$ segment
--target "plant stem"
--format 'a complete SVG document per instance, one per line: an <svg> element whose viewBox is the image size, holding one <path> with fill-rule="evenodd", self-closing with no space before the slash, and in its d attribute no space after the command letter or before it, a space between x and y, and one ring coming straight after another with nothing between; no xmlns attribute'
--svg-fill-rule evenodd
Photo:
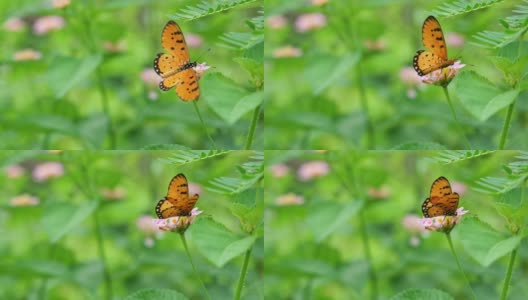
<svg viewBox="0 0 528 300"><path fill-rule="evenodd" d="M503 150L507 137L510 125L511 119L515 104L514 100L508 107L507 115L503 126L500 140L498 148L499 150Z"/></svg>
<svg viewBox="0 0 528 300"><path fill-rule="evenodd" d="M500 299L502 300L506 300L510 283L511 278L512 276L513 268L517 252L517 249L516 249L512 251L510 255L510 259L505 279L503 285Z"/></svg>
<svg viewBox="0 0 528 300"><path fill-rule="evenodd" d="M363 112L365 116L365 124L367 132L367 149L371 150L375 148L375 143L374 128L371 121L369 114L368 102L366 98L366 91L364 82L364 78L362 70L362 66L361 62L358 62L357 67L357 73L359 89L360 97L360 101Z"/></svg>
<svg viewBox="0 0 528 300"><path fill-rule="evenodd" d="M211 300L211 299L205 286L199 274L196 269L194 264L189 250L187 244L185 236L185 233L180 233L180 235L184 248L189 260L194 272L200 283L201 284L207 298L207 299Z"/></svg>
<svg viewBox="0 0 528 300"><path fill-rule="evenodd" d="M99 90L101 94L103 111L106 117L107 121L107 133L109 137L110 141L110 149L112 150L116 148L116 137L109 109L108 100L106 89L104 85L104 82L102 78L102 74L99 65L96 69L96 74Z"/></svg>
<svg viewBox="0 0 528 300"><path fill-rule="evenodd" d="M218 150L218 148L210 135L204 122L198 107L197 105L197 101L192 101L196 112L207 136L214 149L214 150Z"/></svg>
<svg viewBox="0 0 528 300"><path fill-rule="evenodd" d="M261 105L258 105L260 106L256 107L253 113L253 117L251 122L245 146L245 150L250 150L253 140L254 133L260 112Z"/></svg>
<svg viewBox="0 0 528 300"><path fill-rule="evenodd" d="M368 265L371 291L371 295L370 299L376 300L378 297L377 293L378 291L377 277L373 266L371 252L369 244L368 235L366 228L366 224L365 217L363 209L359 212L360 220L360 230L363 244L365 251L365 255Z"/></svg>
<svg viewBox="0 0 528 300"><path fill-rule="evenodd" d="M98 211L95 211L92 216L94 220L96 237L97 241L98 250L101 261L103 265L103 271L105 283L105 300L112 300L112 282L107 263L104 251L104 242L98 216Z"/></svg>
<svg viewBox="0 0 528 300"><path fill-rule="evenodd" d="M450 234L451 233L446 233L446 236L451 250L455 259L460 272L461 272L472 294L474 300L475 299L476 300L477 299L475 294L462 268L455 250L454 248Z"/></svg>
<svg viewBox="0 0 528 300"><path fill-rule="evenodd" d="M241 296L241 294L243 287L249 263L249 261L253 246L248 251L247 249L245 256L239 279L235 296L234 300L239 300Z"/></svg>
<svg viewBox="0 0 528 300"><path fill-rule="evenodd" d="M442 86L443 90L447 100L449 106L455 121L459 130L462 134L466 143L467 149L468 150L472 149L472 147L463 130L457 118L456 113L452 104L449 93L447 87L448 86Z"/></svg>

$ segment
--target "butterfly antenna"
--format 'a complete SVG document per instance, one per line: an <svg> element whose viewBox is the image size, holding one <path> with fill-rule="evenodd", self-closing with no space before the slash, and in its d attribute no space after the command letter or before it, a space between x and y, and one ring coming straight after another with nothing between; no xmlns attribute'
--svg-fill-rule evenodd
<svg viewBox="0 0 528 300"><path fill-rule="evenodd" d="M199 60L206 52L210 52L211 50L211 48L208 48L208 49L202 52L195 61L199 61Z"/></svg>

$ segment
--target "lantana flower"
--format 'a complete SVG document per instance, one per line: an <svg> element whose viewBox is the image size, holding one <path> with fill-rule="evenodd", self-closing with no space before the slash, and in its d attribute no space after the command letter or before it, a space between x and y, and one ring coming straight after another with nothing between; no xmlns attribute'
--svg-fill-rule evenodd
<svg viewBox="0 0 528 300"><path fill-rule="evenodd" d="M422 223L425 228L430 231L438 231L448 233L455 227L455 225L459 223L462 218L468 211L461 207L456 210L456 215L452 216L439 216L428 218L423 218Z"/></svg>
<svg viewBox="0 0 528 300"><path fill-rule="evenodd" d="M461 63L460 61L456 61L453 65L442 68L434 71L421 77L423 83L436 85L446 87L451 81L459 72L462 68L467 65Z"/></svg>
<svg viewBox="0 0 528 300"><path fill-rule="evenodd" d="M164 219L154 219L154 223L160 230L165 231L170 231L180 233L184 233L191 224L195 221L197 216L203 212L196 207L192 209L192 210L189 216L179 216L171 217Z"/></svg>

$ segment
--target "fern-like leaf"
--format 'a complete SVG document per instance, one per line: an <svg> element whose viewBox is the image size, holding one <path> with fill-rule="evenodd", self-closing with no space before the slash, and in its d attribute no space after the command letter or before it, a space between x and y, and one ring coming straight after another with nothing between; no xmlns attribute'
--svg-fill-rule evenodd
<svg viewBox="0 0 528 300"><path fill-rule="evenodd" d="M192 163L198 161L203 160L222 155L226 154L234 150L181 150L173 152L171 157L166 158L158 160L161 162L167 164L173 164L177 166L180 166Z"/></svg>
<svg viewBox="0 0 528 300"><path fill-rule="evenodd" d="M210 15L225 11L241 5L257 1L258 0L216 0L212 1L203 1L194 6L187 6L176 13L172 17L178 20L189 21L204 17Z"/></svg>
<svg viewBox="0 0 528 300"><path fill-rule="evenodd" d="M428 158L428 160L441 164L445 165L455 163L461 161L466 160L485 155L495 152L494 150L447 150L445 151L439 151L436 156Z"/></svg>
<svg viewBox="0 0 528 300"><path fill-rule="evenodd" d="M449 17L464 14L473 11L489 7L493 5L505 1L503 0L474 0L470 1L464 0L459 0L451 3L444 3L439 7L435 10L433 12L434 15L444 17Z"/></svg>
<svg viewBox="0 0 528 300"><path fill-rule="evenodd" d="M479 180L475 183L479 186L472 188L475 190L487 194L491 194L495 195L499 194L503 194L521 186L528 178L528 152L521 152L521 154L515 158L520 159L510 163L504 167L504 171L507 173L507 177L486 177Z"/></svg>
<svg viewBox="0 0 528 300"><path fill-rule="evenodd" d="M264 152L255 152L250 158L251 160L239 166L238 169L241 175L239 178L227 177L222 177L214 179L209 182L208 190L219 194L228 195L233 195L238 194L254 186L257 182L263 178L264 168Z"/></svg>
<svg viewBox="0 0 528 300"><path fill-rule="evenodd" d="M244 50L248 49L260 43L264 42L264 10L259 11L259 16L255 17L250 20L246 21L247 25L252 29L252 32L230 32L223 34L220 38L224 43L220 45L232 49Z"/></svg>

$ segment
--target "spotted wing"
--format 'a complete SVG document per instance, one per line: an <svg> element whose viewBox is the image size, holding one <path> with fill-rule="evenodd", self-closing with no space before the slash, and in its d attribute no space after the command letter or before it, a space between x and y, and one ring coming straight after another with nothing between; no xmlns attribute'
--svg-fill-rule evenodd
<svg viewBox="0 0 528 300"><path fill-rule="evenodd" d="M161 40L162 47L170 53L173 57L176 62L179 66L183 65L188 62L190 58L188 50L183 33L182 33L181 29L177 23L171 20L165 26L162 32Z"/></svg>
<svg viewBox="0 0 528 300"><path fill-rule="evenodd" d="M456 211L458 207L459 201L459 196L457 193L453 193L449 182L446 178L442 176L435 180L431 186L430 197L426 199L422 205L422 211L425 217L433 217L445 215L456 215Z"/></svg>
<svg viewBox="0 0 528 300"><path fill-rule="evenodd" d="M177 72L180 68L180 63L174 55L165 54L163 53L159 53L156 57L154 61L154 69L157 74L164 78L165 78Z"/></svg>
<svg viewBox="0 0 528 300"><path fill-rule="evenodd" d="M164 199L159 201L157 205L155 210L158 217L158 218L163 219L180 215L180 211L176 206L166 199Z"/></svg>
<svg viewBox="0 0 528 300"><path fill-rule="evenodd" d="M165 199L173 205L175 210L177 211L177 215L189 215L198 200L199 196L198 194L192 195L194 196L189 196L188 186L188 182L185 176L181 173L175 176L174 176L169 185L168 191L167 195Z"/></svg>

